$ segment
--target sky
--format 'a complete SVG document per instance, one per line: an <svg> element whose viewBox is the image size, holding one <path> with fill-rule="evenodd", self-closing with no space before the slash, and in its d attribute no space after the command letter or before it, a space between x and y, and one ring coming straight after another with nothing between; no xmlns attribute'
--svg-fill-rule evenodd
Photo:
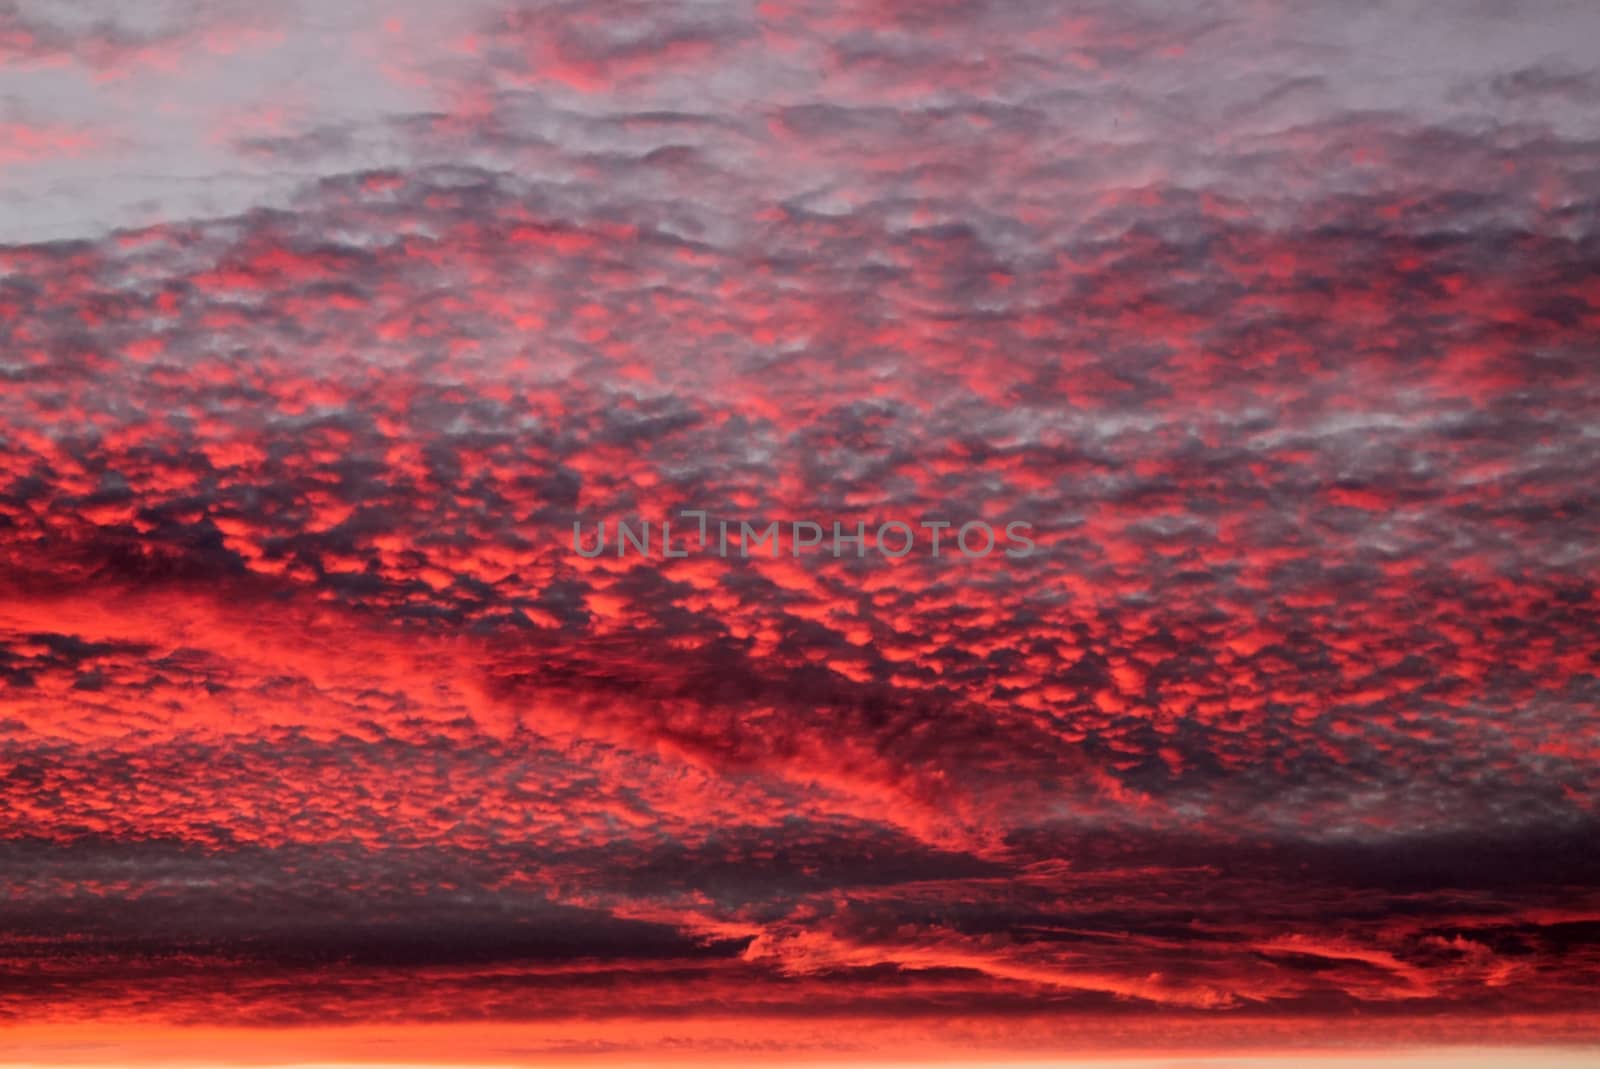
<svg viewBox="0 0 1600 1069"><path fill-rule="evenodd" d="M1588 2L865 0L274 3L0 2L0 1064L991 1065L1580 1065L1600 1046L1600 635L1600 7ZM652 529L649 553L618 542L618 522ZM777 522L778 545L740 543Z"/></svg>

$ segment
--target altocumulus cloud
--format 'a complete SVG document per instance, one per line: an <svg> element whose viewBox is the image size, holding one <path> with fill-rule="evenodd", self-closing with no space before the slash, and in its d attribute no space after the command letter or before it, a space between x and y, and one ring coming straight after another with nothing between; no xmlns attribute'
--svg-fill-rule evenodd
<svg viewBox="0 0 1600 1069"><path fill-rule="evenodd" d="M1600 115L1593 10L1550 2L1541 21L1496 7L1275 5L778 3L351 5L329 16L207 4L180 22L158 4L0 6L6 138L0 272L0 1013L19 1023L517 1023L529 1051L875 1055L951 1046L1037 1054L1073 1044L1270 1047L1364 1030L1374 1041L1593 1040L1600 925L1595 866L1597 558ZM687 509L724 517L1024 521L1039 551L952 562L905 556L574 554L574 523Z"/></svg>

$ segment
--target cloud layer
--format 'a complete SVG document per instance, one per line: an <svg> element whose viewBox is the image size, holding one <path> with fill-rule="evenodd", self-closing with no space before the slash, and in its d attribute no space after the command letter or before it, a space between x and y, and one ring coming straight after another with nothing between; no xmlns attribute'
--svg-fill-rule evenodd
<svg viewBox="0 0 1600 1069"><path fill-rule="evenodd" d="M136 4L65 20L49 4L0 6L11 108L0 315L0 1014L20 1024L105 1020L258 1026L486 1021L527 1026L547 1053L764 1051L863 1057L927 1043L1025 1053L1079 1045L1271 1046L1370 1027L1376 1039L1592 1040L1600 962L1597 534L1599 73L1572 50L1595 16L1557 3L1536 28L1491 4L1447 15L1420 5L1219 4L1198 14L1139 4L862 4L353 6L336 26L216 5L194 22ZM575 554L573 523L676 519L681 508L731 522L1028 521L1039 547L1031 557L631 556Z"/></svg>

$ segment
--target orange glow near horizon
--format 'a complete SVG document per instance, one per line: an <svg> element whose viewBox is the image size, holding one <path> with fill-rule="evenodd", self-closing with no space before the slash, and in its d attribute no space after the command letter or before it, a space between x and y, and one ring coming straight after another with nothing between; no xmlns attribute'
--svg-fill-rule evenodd
<svg viewBox="0 0 1600 1069"><path fill-rule="evenodd" d="M63 1044L59 1050L46 1045L38 1058L30 1056L30 1045L0 1048L10 1069L73 1069L96 1066L118 1069L161 1065L195 1069L473 1069L505 1069L516 1066L537 1066L541 1069L584 1069L587 1065L613 1069L673 1069L688 1065L743 1066L762 1064L780 1065L790 1069L1130 1069L1373 1069L1592 1069L1600 1048L1494 1046L1344 1050L1294 1049L1276 1052L1178 1054L1132 1051L1109 1055L992 1058L946 1055L907 1060L903 1055L870 1060L793 1058L771 1059L750 1055L547 1058L532 1060L511 1053L455 1059L439 1056L347 1055L348 1043L330 1036L304 1037L294 1041L268 1040L262 1050L233 1052L235 1044L254 1048L261 1038L215 1033L200 1028L176 1041L169 1035L147 1042L135 1039L131 1047L91 1039L81 1045Z"/></svg>
<svg viewBox="0 0 1600 1069"><path fill-rule="evenodd" d="M1248 1046L1226 1045L1210 1049L1191 1040L1184 1051L1159 1038L1141 1042L1083 1033L1060 1042L1056 1057L1040 1056L1036 1037L896 1029L886 1024L838 1029L833 1054L818 1057L823 1028L704 1019L677 1025L621 1020L602 1027L578 1023L539 1028L503 1023L264 1029L114 1025L24 1026L0 1032L0 1064L17 1067L153 1066L328 1069L338 1066L424 1069L535 1066L545 1069L649 1069L653 1067L771 1064L796 1069L911 1069L917 1065L946 1069L1164 1069L1273 1069L1300 1065L1328 1069L1358 1069L1375 1065L1400 1069L1583 1069L1594 1064L1600 1045L1543 1043L1540 1033L1509 1031L1507 1041L1464 1044L1433 1042L1393 1044L1311 1026L1300 1040L1286 1033L1280 1046L1264 1046L1258 1032ZM852 1048L877 1047L878 1054L851 1053ZM987 1054L972 1051L974 1043L989 1047ZM1026 1037L1025 1049L1006 1049ZM956 1053L957 1042L967 1045L968 1053ZM1095 1042L1122 1044L1092 1049Z"/></svg>

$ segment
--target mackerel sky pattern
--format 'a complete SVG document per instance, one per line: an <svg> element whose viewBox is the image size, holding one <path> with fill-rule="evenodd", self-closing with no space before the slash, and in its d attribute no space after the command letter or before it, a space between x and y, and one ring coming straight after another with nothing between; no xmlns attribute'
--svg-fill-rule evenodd
<svg viewBox="0 0 1600 1069"><path fill-rule="evenodd" d="M897 1058L956 1050L997 1057L1137 1049L1274 1051L1298 1044L1593 1043L1600 1037L1600 587L1600 8L1589 2L850 0L254 4L0 2L0 1058L76 1058L73 1037L131 1028L154 1049L195 1029L474 1026L474 1057ZM573 522L670 519L687 507L733 522L1028 521L1039 549L1030 557L800 555L578 556Z"/></svg>

